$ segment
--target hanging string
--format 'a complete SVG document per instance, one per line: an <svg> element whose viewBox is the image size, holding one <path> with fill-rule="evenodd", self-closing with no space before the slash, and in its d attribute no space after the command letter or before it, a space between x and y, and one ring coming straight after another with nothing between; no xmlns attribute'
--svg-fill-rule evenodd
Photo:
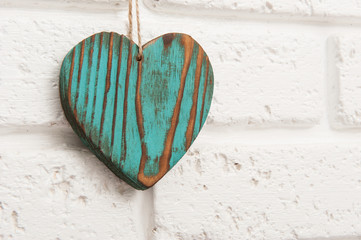
<svg viewBox="0 0 361 240"><path fill-rule="evenodd" d="M132 0L129 0L128 13L128 23L129 21L128 35L130 39L131 41L132 39L132 32L133 28L132 21Z"/></svg>
<svg viewBox="0 0 361 240"><path fill-rule="evenodd" d="M143 50L141 42L140 27L139 7L139 5L138 0L135 0L136 4L136 12L137 30L138 44L139 50L137 58L138 61L142 60L143 56ZM129 24L129 31L128 33L130 40L134 41L133 40L133 35L132 37L133 28L133 24L132 19L133 21L132 5L132 1L134 0L129 0L128 18Z"/></svg>

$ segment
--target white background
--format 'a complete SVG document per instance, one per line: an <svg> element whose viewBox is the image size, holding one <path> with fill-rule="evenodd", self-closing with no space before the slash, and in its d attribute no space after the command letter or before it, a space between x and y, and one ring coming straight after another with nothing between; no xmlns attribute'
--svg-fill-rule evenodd
<svg viewBox="0 0 361 240"><path fill-rule="evenodd" d="M84 147L65 119L59 102L58 77L62 60L67 52L82 39L103 30L127 34L127 1L112 0L0 0L0 239L66 240L71 239L152 239L157 240L180 239L253 239L354 240L361 239L361 0L145 0L140 2L143 42L168 32L184 32L194 37L203 47L209 56L214 70L215 88L212 106L206 125L186 156L153 188L143 192L134 190L116 177Z"/></svg>

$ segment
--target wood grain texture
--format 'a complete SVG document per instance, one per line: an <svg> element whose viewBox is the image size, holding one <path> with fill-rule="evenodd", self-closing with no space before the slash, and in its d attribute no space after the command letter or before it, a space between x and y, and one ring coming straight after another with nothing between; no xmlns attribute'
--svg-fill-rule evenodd
<svg viewBox="0 0 361 240"><path fill-rule="evenodd" d="M65 114L73 129L90 150L119 177L135 188L144 190L152 186L164 176L183 156L196 138L204 123L208 114L211 103L213 91L213 71L207 55L198 43L186 34L174 33L165 34L145 44L142 61L137 61L138 46L125 36L114 33L103 32L94 35L84 40L73 48L66 56L63 62L60 75L60 91L61 101Z"/></svg>

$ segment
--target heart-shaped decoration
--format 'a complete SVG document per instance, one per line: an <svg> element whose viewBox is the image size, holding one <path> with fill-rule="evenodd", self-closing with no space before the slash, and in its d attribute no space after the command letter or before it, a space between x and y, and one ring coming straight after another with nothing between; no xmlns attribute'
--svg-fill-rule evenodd
<svg viewBox="0 0 361 240"><path fill-rule="evenodd" d="M188 35L177 33L171 33L163 35L145 44L143 48L143 58L137 61L138 46L125 36L115 33L101 32L84 40L74 47L66 56L63 62L60 75L60 91L61 101L65 114L73 129L92 152L109 168L119 177L135 188L144 190L152 186L161 178L181 159L197 136L207 117L211 103L213 91L213 71L207 55L199 44Z"/></svg>

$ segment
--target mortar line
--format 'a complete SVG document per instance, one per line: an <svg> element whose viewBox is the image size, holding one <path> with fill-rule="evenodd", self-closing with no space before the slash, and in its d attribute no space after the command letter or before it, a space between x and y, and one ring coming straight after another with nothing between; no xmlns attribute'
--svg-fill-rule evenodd
<svg viewBox="0 0 361 240"><path fill-rule="evenodd" d="M218 126L206 124L195 141L194 145L205 143L219 144L230 143L246 145L251 145L256 144L260 145L265 144L302 144L333 143L361 142L361 129L357 128L341 129L336 129L326 128L320 125L312 128L260 128L252 129L234 125L228 126ZM0 141L7 144L16 146L20 139L24 142L32 142L31 137L39 139L39 142L44 141L49 144L54 143L61 143L65 144L75 142L77 147L84 147L79 139L73 131L70 126L23 126L19 127L13 126L9 127L0 127Z"/></svg>
<svg viewBox="0 0 361 240"><path fill-rule="evenodd" d="M176 5L168 11L160 10L149 6L141 1L141 6L144 18L148 15L151 15L160 17L165 16L177 19L184 18L184 16L195 19L203 19L206 17L214 20L218 18L222 18L222 21L234 21L241 22L248 21L268 23L287 24L319 25L324 26L350 26L361 27L361 16L332 16L312 15L292 14L286 12L272 13L252 13L246 10L214 9L198 9L194 10L190 7L180 7ZM17 3L10 5L0 5L0 10L9 11L7 10L30 12L39 11L47 9L48 13L54 13L81 12L89 14L105 14L109 16L118 16L119 11L126 14L127 9L126 5L109 4L89 4L92 5L85 8L80 6L82 4L54 4L48 3L44 6L37 4L32 4ZM109 5L109 7L98 7L103 6Z"/></svg>

